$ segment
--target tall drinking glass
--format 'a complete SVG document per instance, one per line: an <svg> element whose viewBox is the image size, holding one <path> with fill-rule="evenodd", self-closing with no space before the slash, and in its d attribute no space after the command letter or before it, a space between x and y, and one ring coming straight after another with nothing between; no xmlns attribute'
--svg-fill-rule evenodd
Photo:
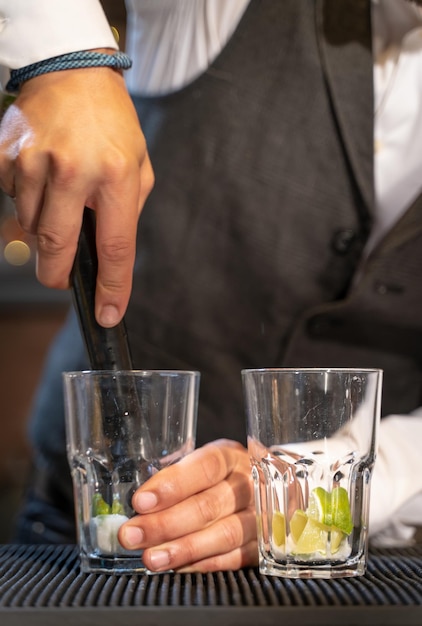
<svg viewBox="0 0 422 626"><path fill-rule="evenodd" d="M242 377L247 418L248 446L254 483L258 533L260 569L262 573L294 578L329 578L361 575L365 572L368 546L368 525L371 477L376 455L377 430L380 419L382 371L374 369L328 369L252 369L242 371Z"/></svg>
<svg viewBox="0 0 422 626"><path fill-rule="evenodd" d="M128 573L148 573L142 559L142 551L125 550L118 541L118 531L121 525L135 514L131 502L134 491L154 474L163 468L178 461L193 450L195 445L199 383L199 372L187 371L95 371L67 372L63 373L68 457L73 480L76 516L82 572Z"/></svg>

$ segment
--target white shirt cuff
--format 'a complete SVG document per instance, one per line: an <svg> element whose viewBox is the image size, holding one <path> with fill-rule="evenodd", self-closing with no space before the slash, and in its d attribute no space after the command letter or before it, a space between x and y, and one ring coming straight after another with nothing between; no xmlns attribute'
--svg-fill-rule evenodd
<svg viewBox="0 0 422 626"><path fill-rule="evenodd" d="M49 58L70 52L100 48L118 48L99 0L0 0L0 64L13 70Z"/></svg>
<svg viewBox="0 0 422 626"><path fill-rule="evenodd" d="M419 409L409 416L399 415L392 415L382 420L379 435L378 455L375 464L371 487L370 532L373 543L380 545L391 545L397 543L405 543L411 540L416 526L422 526L422 473L420 469L420 443L422 439L422 409Z"/></svg>

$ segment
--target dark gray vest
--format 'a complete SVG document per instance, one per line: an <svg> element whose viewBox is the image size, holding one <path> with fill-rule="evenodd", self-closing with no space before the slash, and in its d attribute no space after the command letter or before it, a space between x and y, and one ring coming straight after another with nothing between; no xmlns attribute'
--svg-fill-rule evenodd
<svg viewBox="0 0 422 626"><path fill-rule="evenodd" d="M207 72L182 91L165 97L134 99L146 134L157 183L141 216L135 282L127 320L136 367L144 368L195 368L202 372L198 443L221 436L246 440L240 371L247 367L305 366L382 367L385 371L384 413L408 411L422 404L422 253L421 202L416 203L366 261L358 284L351 287L370 228L373 208L372 154L373 150L372 75L370 8L368 0L253 0L234 35Z"/></svg>

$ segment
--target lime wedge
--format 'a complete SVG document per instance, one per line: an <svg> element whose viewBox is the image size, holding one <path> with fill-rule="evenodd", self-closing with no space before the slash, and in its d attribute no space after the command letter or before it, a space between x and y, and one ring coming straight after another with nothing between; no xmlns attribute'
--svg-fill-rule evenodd
<svg viewBox="0 0 422 626"><path fill-rule="evenodd" d="M286 535L285 524L285 518L284 514L279 511L275 511L273 515L272 522L272 526L273 540L276 546L281 546L285 544Z"/></svg>
<svg viewBox="0 0 422 626"><path fill-rule="evenodd" d="M93 516L102 515L106 515L110 513L110 507L106 501L105 501L100 493L94 493L92 501L92 512Z"/></svg>
<svg viewBox="0 0 422 626"><path fill-rule="evenodd" d="M333 529L331 532L330 539L330 543L331 553L334 554L338 551L342 542L344 537L347 536L343 532L339 530Z"/></svg>
<svg viewBox="0 0 422 626"><path fill-rule="evenodd" d="M308 521L308 517L304 511L300 509L296 509L291 518L290 523L290 530L293 541L297 543Z"/></svg>
<svg viewBox="0 0 422 626"><path fill-rule="evenodd" d="M307 511L308 517L325 526L325 530L329 530L332 524L331 494L321 487L317 487L310 493Z"/></svg>
<svg viewBox="0 0 422 626"><path fill-rule="evenodd" d="M329 530L333 527L338 530L348 535L350 534L353 528L353 522L351 514L348 493L344 487L337 486L333 488L331 493L320 487L313 489L309 497L309 503L306 511L309 517L323 526L325 530Z"/></svg>
<svg viewBox="0 0 422 626"><path fill-rule="evenodd" d="M349 535L353 529L353 522L350 509L348 494L346 489L342 487L334 487L331 493L332 526L348 535Z"/></svg>
<svg viewBox="0 0 422 626"><path fill-rule="evenodd" d="M119 496L116 494L114 494L112 503L111 512L113 514L124 514L124 508L119 499Z"/></svg>
<svg viewBox="0 0 422 626"><path fill-rule="evenodd" d="M295 554L312 554L316 552L326 555L327 546L328 532L322 528L320 524L311 518L309 518L295 546L294 551Z"/></svg>

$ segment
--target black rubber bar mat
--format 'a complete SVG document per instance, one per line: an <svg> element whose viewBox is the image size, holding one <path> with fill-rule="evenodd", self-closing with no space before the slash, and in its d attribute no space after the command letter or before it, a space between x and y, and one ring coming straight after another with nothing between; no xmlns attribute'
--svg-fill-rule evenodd
<svg viewBox="0 0 422 626"><path fill-rule="evenodd" d="M43 625L65 626L69 624L97 626L138 624L143 626L180 625L186 626L216 624L220 626L248 625L261 626L293 621L295 626L341 624L341 626L422 625L422 547L400 550L377 550L370 553L367 572L362 578L297 580L262 575L254 568L208 574L170 574L131 576L119 576L84 574L80 572L77 550L72 546L38 546L0 545L0 626Z"/></svg>

